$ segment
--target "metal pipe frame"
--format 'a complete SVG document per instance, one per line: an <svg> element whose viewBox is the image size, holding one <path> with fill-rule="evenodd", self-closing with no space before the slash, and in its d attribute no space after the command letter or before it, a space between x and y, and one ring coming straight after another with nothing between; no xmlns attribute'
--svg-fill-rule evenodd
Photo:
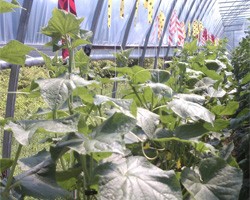
<svg viewBox="0 0 250 200"><path fill-rule="evenodd" d="M93 42L95 35L96 31L100 16L100 13L102 9L104 2L104 0L98 0L95 11L92 22L91 26L91 30L93 34L92 39L91 37L91 42Z"/></svg>
<svg viewBox="0 0 250 200"><path fill-rule="evenodd" d="M157 49L157 53L155 57L154 65L154 69L156 69L158 62L158 60L159 56L163 41L164 37L165 34L170 21L170 18L173 11L177 2L178 1L174 1L172 4L170 11L168 14L168 15L164 24L164 26L162 36L159 42L159 48ZM185 1L185 5L184 3L183 8L185 7L187 1Z"/></svg>
<svg viewBox="0 0 250 200"><path fill-rule="evenodd" d="M128 38L129 34L132 24L136 10L136 8L137 0L135 0L135 2L132 10L128 21L126 26L122 42L121 44L122 48L125 48Z"/></svg>
<svg viewBox="0 0 250 200"><path fill-rule="evenodd" d="M143 66L144 62L144 60L145 56L148 43L149 39L153 26L154 23L152 23L151 23L150 27L146 35L145 39L144 46L141 56L139 60L139 65L142 66ZM157 8L155 12L154 19L153 17L153 22L155 21L155 19L157 16L158 11L161 4L162 0L160 0Z"/></svg>
<svg viewBox="0 0 250 200"><path fill-rule="evenodd" d="M7 100L5 117L7 118L14 117L15 107L16 97L16 93L18 84L18 80L19 76L20 66L16 65L11 65L11 69L9 82ZM20 18L19 23L16 39L21 42L23 43L25 39L27 27L31 10L33 2L33 0L24 0L22 7L23 7ZM8 131L5 130L4 133L2 151L2 157L5 158L10 158L11 156L12 137L12 133ZM4 174L4 176L8 176L9 172L9 170L7 170Z"/></svg>

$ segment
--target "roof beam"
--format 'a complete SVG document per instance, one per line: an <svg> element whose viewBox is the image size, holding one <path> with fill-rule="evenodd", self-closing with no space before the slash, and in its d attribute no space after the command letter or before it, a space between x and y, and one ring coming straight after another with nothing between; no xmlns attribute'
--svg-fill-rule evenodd
<svg viewBox="0 0 250 200"><path fill-rule="evenodd" d="M93 34L92 38L91 39L92 44L95 36L98 23L100 16L100 15L104 2L103 0L98 0L95 11L92 22L91 26L91 30Z"/></svg>
<svg viewBox="0 0 250 200"><path fill-rule="evenodd" d="M217 2L220 4L234 3L238 3L249 2L247 0L245 1L240 1L235 0L231 1Z"/></svg>
<svg viewBox="0 0 250 200"><path fill-rule="evenodd" d="M129 18L125 29L123 38L122 43L121 45L123 49L125 48L128 38L131 27L134 17L136 9L137 0L135 0L135 2L132 10L130 14L130 17Z"/></svg>

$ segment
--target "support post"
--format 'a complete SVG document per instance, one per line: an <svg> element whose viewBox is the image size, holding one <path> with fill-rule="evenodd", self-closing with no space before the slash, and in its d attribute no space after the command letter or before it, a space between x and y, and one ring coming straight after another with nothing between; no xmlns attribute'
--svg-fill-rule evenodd
<svg viewBox="0 0 250 200"><path fill-rule="evenodd" d="M7 96L6 111L5 118L14 117L15 105L16 100L16 96L15 92L17 91L18 82L20 67L19 65L12 65L11 68L8 91L9 92ZM25 9L22 9L18 28L17 35L16 39L21 42L24 43L28 23L31 10L33 2L33 0L24 0L23 5L22 7ZM11 156L12 135L12 133L8 131L4 131L3 143L2 152L2 157L5 158L10 158ZM7 171L2 175L6 176L8 175L8 171Z"/></svg>
<svg viewBox="0 0 250 200"><path fill-rule="evenodd" d="M94 38L96 31L98 23L100 16L101 11L104 3L104 0L98 0L97 4L93 18L91 26L91 30L93 33L93 37L92 35L91 42L93 43Z"/></svg>

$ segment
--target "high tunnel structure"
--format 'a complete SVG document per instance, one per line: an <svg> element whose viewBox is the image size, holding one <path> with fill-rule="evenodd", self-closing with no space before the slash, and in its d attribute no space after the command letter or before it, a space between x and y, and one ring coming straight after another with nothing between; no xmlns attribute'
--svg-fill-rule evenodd
<svg viewBox="0 0 250 200"><path fill-rule="evenodd" d="M132 48L134 49L131 55L132 58L139 58L142 60L146 57L161 57L165 58L173 55L174 49L182 46L178 42L178 37L171 34L171 17L175 14L177 19L182 25L182 33L185 37L185 41L190 41L191 36L195 31L195 26L198 25L198 32L200 35L205 28L207 33L215 38L228 38L228 46L229 51L233 49L245 35L249 23L247 19L250 17L250 0L170 0L168 1L162 0L74 0L77 17L83 17L84 21L81 25L82 29L93 31L92 44L92 59L113 59L113 53L120 49ZM50 40L47 36L41 34L41 28L47 24L52 14L52 10L58 7L58 0L37 0L32 2L30 14L25 34L24 42L50 54L50 49L42 46ZM21 23L24 19L20 19L22 9L18 9L13 12L0 15L0 45L4 44L8 41L17 38L19 19ZM173 35L173 41L170 45L169 39L171 35ZM25 0L18 0L22 6ZM31 55L36 57L37 55Z"/></svg>

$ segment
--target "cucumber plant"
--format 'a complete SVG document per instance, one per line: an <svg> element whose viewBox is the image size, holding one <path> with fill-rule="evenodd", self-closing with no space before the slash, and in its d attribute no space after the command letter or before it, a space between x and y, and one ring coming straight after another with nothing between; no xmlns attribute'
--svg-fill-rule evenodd
<svg viewBox="0 0 250 200"><path fill-rule="evenodd" d="M69 57L66 63L57 57L52 59L40 51L52 78L35 80L30 84L30 96L41 95L48 107L39 109L34 115L37 119L26 119L18 121L6 121L4 128L13 132L13 136L19 144L14 160L8 159L1 159L1 171L11 167L9 176L1 181L0 194L3 199L21 199L26 196L30 196L40 199L141 199L220 199L225 200L238 198L242 182L242 173L231 154L234 144L224 142L229 133L229 124L230 116L234 114L238 107L238 103L231 98L233 78L231 65L223 55L222 44L218 47L209 44L203 49L196 46L196 41L186 44L178 57L167 63L168 69L145 69L139 66L128 67L124 66L129 57L129 51L123 51L115 55L120 66L107 68L112 73L116 73L117 77L109 79L88 80L84 78L87 72L89 59L84 53L80 45L89 44L88 38L92 34L79 28L83 19L55 8L47 26L42 29L42 33L52 38L48 44L56 50L69 49ZM34 48L12 41L0 49L0 59L17 64L24 64L24 55ZM114 98L96 93L105 82L123 82L128 85L121 98ZM25 146L38 144L30 144L31 138L38 134L44 136L43 143L48 143L48 148L36 153L30 157L20 158L20 152ZM1 53L7 51L13 52L13 48L23 48L28 50L23 52L16 51L15 59L9 55ZM14 176L15 169L18 163L24 172Z"/></svg>

